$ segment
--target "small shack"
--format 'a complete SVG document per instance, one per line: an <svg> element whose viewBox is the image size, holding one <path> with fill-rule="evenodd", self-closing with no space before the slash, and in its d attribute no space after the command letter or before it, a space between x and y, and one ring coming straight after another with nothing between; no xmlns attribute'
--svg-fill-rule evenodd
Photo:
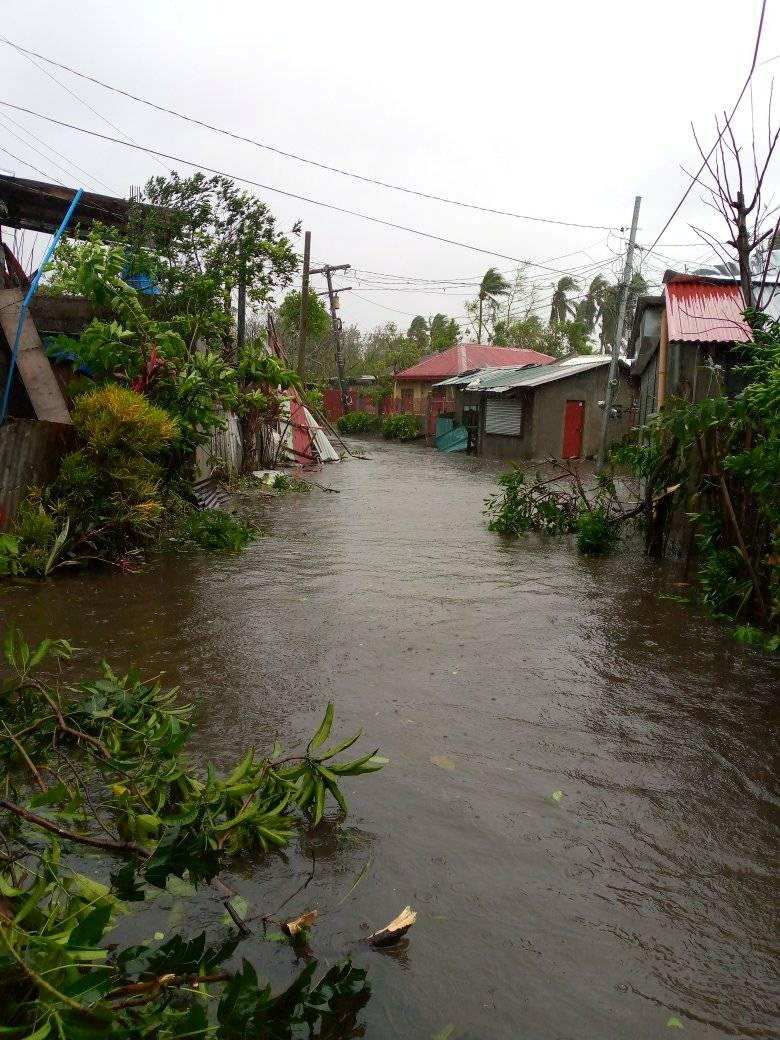
<svg viewBox="0 0 780 1040"><path fill-rule="evenodd" d="M599 442L610 359L605 355L568 357L548 365L526 368L488 369L473 376L447 381L456 394L456 420L475 430L474 449L479 456L502 459L585 458L596 454ZM609 430L609 443L617 443L636 422L635 395L630 382L627 363L621 361Z"/></svg>
<svg viewBox="0 0 780 1040"><path fill-rule="evenodd" d="M626 356L631 360L631 374L639 384L638 425L644 425L671 395L694 401L738 391L741 385L738 369L740 360L734 346L751 341L751 330L743 318L744 305L740 285L732 278L682 274L666 271L663 295L639 297Z"/></svg>

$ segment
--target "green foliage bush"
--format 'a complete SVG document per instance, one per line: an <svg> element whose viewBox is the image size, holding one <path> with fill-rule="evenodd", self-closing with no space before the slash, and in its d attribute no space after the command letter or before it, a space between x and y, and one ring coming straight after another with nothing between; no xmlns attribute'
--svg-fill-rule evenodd
<svg viewBox="0 0 780 1040"><path fill-rule="evenodd" d="M407 413L403 413L386 417L382 424L382 434L387 439L395 439L403 441L410 441L423 436L422 423L420 417Z"/></svg>
<svg viewBox="0 0 780 1040"><path fill-rule="evenodd" d="M53 517L43 508L39 491L33 491L27 499L21 503L13 522L11 532L0 536L0 575L17 575L39 577L47 576L54 567L63 548L68 531L67 519L60 529Z"/></svg>
<svg viewBox="0 0 780 1040"><path fill-rule="evenodd" d="M488 530L507 535L519 535L532 531L550 535L568 534L575 529L578 515L577 503L568 492L552 484L538 473L532 475L516 464L511 470L499 477L500 492L485 500L485 514L488 518Z"/></svg>
<svg viewBox="0 0 780 1040"><path fill-rule="evenodd" d="M382 428L382 417L363 411L356 411L343 414L337 421L337 426L340 432L348 434L356 434L356 435L376 432Z"/></svg>
<svg viewBox="0 0 780 1040"><path fill-rule="evenodd" d="M266 906L253 911L219 876L224 870L241 879L250 863L287 847L300 826L308 831L321 823L328 802L346 812L342 780L380 770L385 761L372 751L350 759L343 754L361 737L359 732L328 747L335 712L331 703L310 742L293 754L285 754L278 743L264 756L250 747L229 770L193 764L191 706L157 680L143 681L135 669L120 677L105 662L98 676L81 682L50 679L41 667L72 658L73 647L64 640L47 639L35 648L11 630L5 641L5 671L2 683L3 724L0 739L2 855L0 859L0 1034L42 1040L77 1040L211 1037L222 1040L264 1036L285 1039L363 1035L355 1017L369 996L366 973L347 960L332 965L319 980L311 948L283 931L286 919ZM266 923L278 929L273 938L290 945L290 967L303 957L309 962L281 993L258 981L256 966L233 956L251 921L260 919L252 959L262 960ZM173 907L168 919L173 934L128 942L128 936L148 934L160 893ZM228 915L221 926L213 911L217 891ZM209 919L208 935L179 923ZM278 947L266 947L268 963L279 971Z"/></svg>
<svg viewBox="0 0 780 1040"><path fill-rule="evenodd" d="M219 510L196 510L186 504L180 514L171 534L167 535L163 545L167 551L183 551L196 550L213 553L239 552L256 536L257 530L252 524Z"/></svg>
<svg viewBox="0 0 780 1040"><path fill-rule="evenodd" d="M49 492L49 507L53 515L69 520L69 550L80 550L100 559L116 560L153 541L157 535L164 511L162 495L163 460L172 450L178 435L178 425L165 411L153 405L143 396L117 384L107 384L80 397L73 410L73 424L81 435L83 446L65 456L58 476Z"/></svg>
<svg viewBox="0 0 780 1040"><path fill-rule="evenodd" d="M274 490L281 493L286 493L290 492L297 493L309 493L311 490L311 485L305 480L282 473L277 473L274 477L271 485Z"/></svg>
<svg viewBox="0 0 780 1040"><path fill-rule="evenodd" d="M606 555L613 549L617 541L617 528L602 506L591 510L580 510L576 519L576 528L577 536L576 541L577 549L585 555Z"/></svg>

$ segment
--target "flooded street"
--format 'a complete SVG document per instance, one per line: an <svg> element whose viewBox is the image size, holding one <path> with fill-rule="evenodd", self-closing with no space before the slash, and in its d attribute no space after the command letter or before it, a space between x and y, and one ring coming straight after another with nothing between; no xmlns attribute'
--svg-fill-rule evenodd
<svg viewBox="0 0 780 1040"><path fill-rule="evenodd" d="M408 902L420 912L406 949L384 954L357 948L356 959L370 971L374 994L361 1016L368 1038L430 1038L452 1024L452 1040L656 1038L677 1035L669 1017L680 1019L688 1038L777 1037L777 768L778 670L767 657L740 646L681 604L657 599L658 570L620 555L602 562L580 558L562 542L504 541L487 531L481 517L483 498L494 489L496 466L419 447L370 443L370 460L328 466L316 479L342 493L293 494L255 504L268 535L237 557L158 560L140 575L95 572L1 590L0 621L16 621L29 637L64 636L122 669L135 660L147 675L161 671L198 703L197 745L206 757L227 764L250 742L265 748L278 732L286 747L314 731L328 699L336 702L336 736L363 726L366 752L377 745L392 762L383 772L346 783L351 812L341 829L329 822L281 857L251 861L232 882L259 910L272 910L304 877L314 849L316 878L290 910L321 907L312 945L324 962L340 957L352 939L391 920ZM274 979L290 977L290 948L248 940L243 951Z"/></svg>

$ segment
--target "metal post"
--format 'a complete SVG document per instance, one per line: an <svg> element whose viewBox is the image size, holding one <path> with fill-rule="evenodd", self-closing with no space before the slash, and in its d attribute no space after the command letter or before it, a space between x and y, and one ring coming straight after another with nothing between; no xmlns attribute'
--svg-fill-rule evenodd
<svg viewBox="0 0 780 1040"><path fill-rule="evenodd" d="M311 232L306 230L305 234L300 308L299 333L297 368L298 375L303 382L305 374L305 355L308 326L309 273L311 241Z"/></svg>
<svg viewBox="0 0 780 1040"><path fill-rule="evenodd" d="M641 199L638 195L635 199L631 229L624 268L620 299L608 379L605 395L603 421L596 468L598 473L603 469L606 459L609 420L618 379L618 373L620 350L627 307L630 282L632 277L632 268Z"/></svg>

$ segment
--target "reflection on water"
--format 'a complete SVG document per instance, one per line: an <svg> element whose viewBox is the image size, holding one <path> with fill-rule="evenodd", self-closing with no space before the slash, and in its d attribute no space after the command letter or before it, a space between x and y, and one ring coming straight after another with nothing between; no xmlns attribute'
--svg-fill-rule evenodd
<svg viewBox="0 0 780 1040"><path fill-rule="evenodd" d="M370 445L371 460L328 467L326 483L342 493L295 495L254 505L269 534L238 558L162 561L136 577L99 572L0 593L1 620L18 620L29 636L62 635L119 665L135 660L184 687L199 703L198 747L214 761L228 760L249 741L265 747L278 733L288 746L313 731L326 700L336 701L338 733L364 726L365 740L391 757L390 768L347 786L352 813L344 828L329 825L305 836L286 858L248 860L236 869L235 884L256 905L273 908L291 892L290 872L304 880L315 852L317 872L296 912L318 904L322 920L314 943L324 968L369 928L380 927L409 902L421 912L406 949L392 957L357 949L354 955L369 967L375 995L362 1014L369 1037L428 1038L452 1022L456 1038L658 1038L674 1014L691 1037L776 1037L772 985L776 978L777 672L766 658L730 642L723 630L656 596L657 571L628 560L582 561L560 543L505 542L483 529L480 512L497 470L474 459L441 456L425 448ZM290 950L268 943L254 951L272 980L290 978Z"/></svg>

